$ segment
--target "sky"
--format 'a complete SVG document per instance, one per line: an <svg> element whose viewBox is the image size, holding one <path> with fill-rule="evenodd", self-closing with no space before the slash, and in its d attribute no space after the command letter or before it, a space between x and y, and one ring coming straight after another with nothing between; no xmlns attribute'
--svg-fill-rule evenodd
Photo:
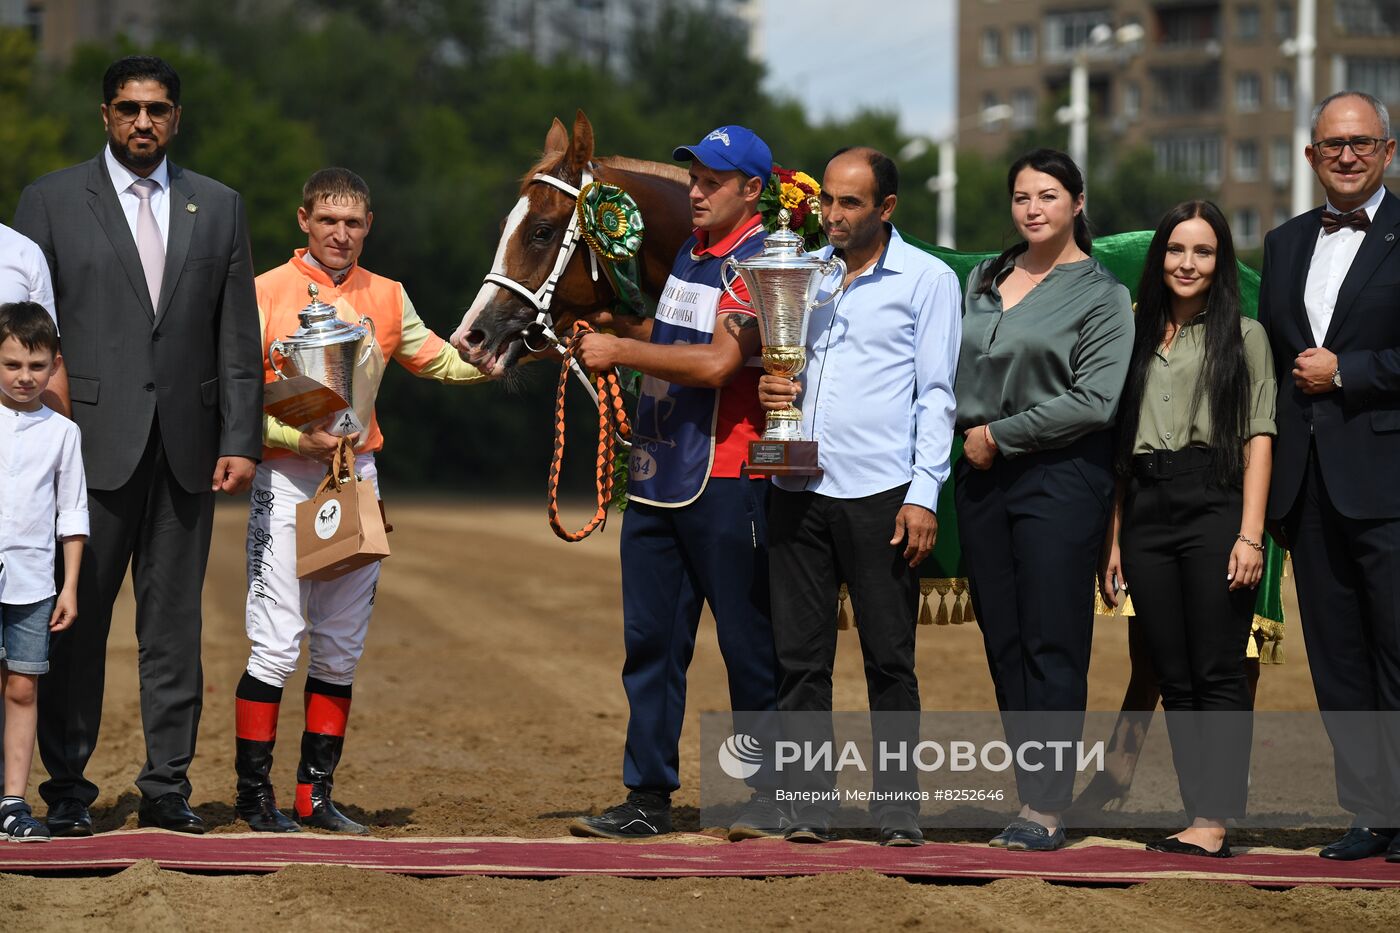
<svg viewBox="0 0 1400 933"><path fill-rule="evenodd" d="M902 130L913 135L939 136L951 129L956 105L957 0L762 0L760 45L768 72L768 89L803 100L813 118L844 117L864 107L876 107L897 112Z"/></svg>

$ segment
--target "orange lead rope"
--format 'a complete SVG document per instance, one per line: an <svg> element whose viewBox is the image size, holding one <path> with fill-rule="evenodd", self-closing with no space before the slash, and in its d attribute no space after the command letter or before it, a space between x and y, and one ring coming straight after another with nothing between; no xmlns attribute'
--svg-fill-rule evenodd
<svg viewBox="0 0 1400 933"><path fill-rule="evenodd" d="M558 490L565 445L565 399L571 361L584 334L593 330L586 322L578 321L564 349L556 396L554 448L550 466L548 485L548 514L550 525L558 537L569 542L581 541L605 523L613 493L617 438L630 439L630 432L618 377L616 371L593 374L598 397L599 430L595 481L597 508L594 515L583 528L576 532L569 532L559 523Z"/></svg>

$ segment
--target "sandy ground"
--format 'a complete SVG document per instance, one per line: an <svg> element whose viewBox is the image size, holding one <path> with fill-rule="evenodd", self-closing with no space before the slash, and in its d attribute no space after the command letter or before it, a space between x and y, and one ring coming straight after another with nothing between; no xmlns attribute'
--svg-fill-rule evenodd
<svg viewBox="0 0 1400 933"><path fill-rule="evenodd" d="M358 676L345 756L337 777L337 801L380 834L558 836L572 817L617 802L626 707L619 676L622 657L616 525L577 546L553 538L542 506L402 500L391 504L394 555L385 566L367 649ZM864 873L805 879L620 880L411 879L328 867L295 867L267 877L206 877L167 872L145 863L108 878L0 878L0 927L37 929L247 928L250 922L304 927L334 914L344 929L477 924L509 929L569 926L577 929L813 926L1002 929L1073 926L1079 929L1302 929L1400 922L1400 895L1308 889L1274 892L1188 881L1156 882L1124 889L1078 888L1022 879L975 885L918 884ZM198 755L192 768L193 803L215 832L242 830L233 817L233 693L247 656L242 624L244 511L231 503L219 510L205 597L204 665L207 691ZM114 619L102 740L88 774L103 790L94 812L99 831L135 826L137 798L132 782L144 757L139 718L136 652L128 593ZM931 709L991 709L994 703L976 626L921 628L918 659L924 706ZM698 830L698 713L728 707L722 663L707 620L692 665L677 828ZM1124 622L1100 618L1095 635L1089 706L1116 710L1127 678ZM1313 704L1301 636L1290 624L1287 665L1265 667L1257 701L1259 709L1307 709ZM842 634L835 684L837 709L863 709L864 688L855 636ZM284 801L292 796L300 680L289 684L275 779ZM1316 845L1332 834L1323 832L1266 840L1299 846Z"/></svg>

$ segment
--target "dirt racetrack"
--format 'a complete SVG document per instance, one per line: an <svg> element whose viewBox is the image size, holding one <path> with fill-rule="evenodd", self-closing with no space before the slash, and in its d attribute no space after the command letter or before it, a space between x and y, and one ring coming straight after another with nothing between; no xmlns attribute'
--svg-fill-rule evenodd
<svg viewBox="0 0 1400 933"><path fill-rule="evenodd" d="M384 568L335 795L350 815L374 824L376 834L559 836L572 816L618 802L626 707L619 676L622 657L616 527L575 546L561 543L548 531L542 505L403 499L391 503L393 556ZM304 865L266 876L209 877L168 872L144 863L109 878L0 877L0 928L21 929L481 928L910 928L1120 930L1382 928L1400 921L1400 896L1309 887L1279 892L1191 881L1159 881L1124 889L1080 888L1024 879L960 885L917 884L867 873L794 879L701 879L650 881L586 878L541 881L465 878L426 880ZM205 599L205 704L192 801L214 832L244 829L233 818L233 692L247 656L242 622L244 509L230 502L219 509ZM134 779L144 755L139 719L136 652L129 592L114 618L102 739L88 774L103 790L94 812L99 832L136 824ZM976 626L920 628L919 669L924 707L931 709L992 709L994 702ZM703 626L691 675L677 828L702 831L697 824L698 712L727 709L726 680L709 622ZM1265 667L1258 697L1259 709L1303 709L1313 704L1305 657L1291 597L1287 665ZM1116 710L1127 677L1124 622L1100 618L1095 635L1089 706ZM300 716L299 680L288 685L275 778L283 801L291 799ZM836 683L837 709L863 709L866 702L855 637L841 637ZM1318 845L1332 833L1252 840L1295 846ZM938 839L982 838L945 832Z"/></svg>

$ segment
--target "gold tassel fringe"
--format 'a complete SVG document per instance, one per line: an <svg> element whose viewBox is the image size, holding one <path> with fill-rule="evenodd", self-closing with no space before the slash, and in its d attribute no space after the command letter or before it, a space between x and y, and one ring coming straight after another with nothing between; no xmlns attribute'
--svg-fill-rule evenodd
<svg viewBox="0 0 1400 933"><path fill-rule="evenodd" d="M920 580L920 607L917 620L919 625L932 625L934 621L932 611L929 605L929 599L934 590L934 583L929 580Z"/></svg>
<svg viewBox="0 0 1400 933"><path fill-rule="evenodd" d="M1122 602L1116 607L1111 607L1104 599L1100 588L1096 579L1094 586L1094 611L1095 615L1131 617L1136 615L1130 596L1126 590L1121 591L1123 598Z"/></svg>
<svg viewBox="0 0 1400 933"><path fill-rule="evenodd" d="M851 628L853 623L851 615L847 607L848 595L849 597L847 585L842 584L839 591L838 597L839 601L837 619L837 630L845 630Z"/></svg>
<svg viewBox="0 0 1400 933"><path fill-rule="evenodd" d="M951 622L947 597L951 589L951 580L934 580L934 587L939 597L939 606L933 622L937 625L947 625Z"/></svg>
<svg viewBox="0 0 1400 933"><path fill-rule="evenodd" d="M1258 656L1261 664L1284 664L1283 640L1284 636L1284 624L1256 614L1253 619L1250 644L1254 644L1255 636L1259 641Z"/></svg>

